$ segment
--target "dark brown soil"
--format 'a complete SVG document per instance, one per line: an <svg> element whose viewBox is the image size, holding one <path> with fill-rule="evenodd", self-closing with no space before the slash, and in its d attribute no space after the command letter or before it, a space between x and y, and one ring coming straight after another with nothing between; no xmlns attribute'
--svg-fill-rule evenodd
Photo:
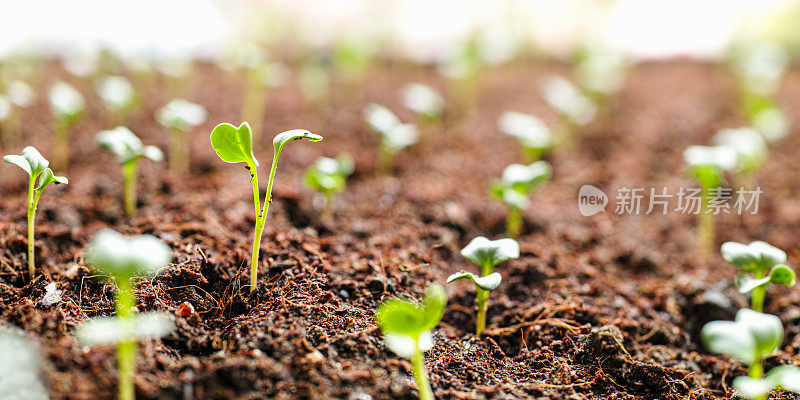
<svg viewBox="0 0 800 400"><path fill-rule="evenodd" d="M375 173L377 138L361 124L361 109L368 100L387 105L408 122L414 117L399 105L398 89L410 81L424 81L444 90L447 84L430 70L393 66L371 72L358 96L351 87L335 86L330 105L305 107L296 86L282 88L271 95L257 155L262 162L261 183L265 185L273 133L303 127L326 136L322 143L293 142L283 154L261 254L259 291L251 296L245 286L254 217L248 175L242 166L222 163L210 147L207 135L216 123L238 121L242 81L211 66L199 66L189 98L208 107L209 122L192 133L192 177L178 178L148 160L141 163L140 209L135 219L126 220L120 206L120 173L111 156L95 148L92 137L107 124L98 99L90 97L90 117L75 127L71 168L64 172L71 184L44 193L37 221L38 277L26 282L24 183L22 173L10 165L0 169L0 320L27 330L42 345L53 399L114 399L116 384L114 349L82 347L69 332L85 318L113 314L113 286L83 265L82 252L88 240L101 228L111 227L127 234L150 233L160 237L174 249L174 262L154 277L138 279L139 310L175 313L182 302L191 302L197 314L175 318L178 327L168 338L141 343L137 379L137 399L415 399L409 363L386 350L372 313L381 300L395 296L419 296L427 285L461 269L474 268L457 251L476 235L502 237L505 209L486 194L489 183L520 156L516 142L496 132L495 120L505 109L533 113L554 124L556 117L538 96L538 86L550 73L567 71L562 66L532 62L482 73L475 111L426 129L424 142L398 157L392 177ZM626 85L594 123L580 131L575 143L548 156L555 178L534 195L521 239L521 257L499 265L504 284L492 293L487 333L480 339L474 338L474 294L468 284L448 285L449 306L426 358L435 394L440 399L730 399L732 378L745 372L741 363L705 353L697 338L700 327L711 319L730 319L747 301L731 286L735 269L716 256L707 261L695 251L694 217L677 213L625 216L614 214L613 194L619 187L672 188L691 186L680 155L689 144L707 144L716 129L741 126L735 88L729 75L717 66L686 62L643 64L630 73ZM724 215L718 220L717 242L765 240L787 251L790 263L800 265L799 136L796 132L772 151L771 159L756 177L763 193L758 215ZM357 171L335 203L332 218L321 218L313 206L313 194L302 186L302 170L317 157L344 151L354 155ZM767 311L780 315L787 332L781 351L767 360L767 366L800 362L800 291L778 288L768 296ZM153 112L171 96L149 82L142 105L127 124L148 143L167 148L168 134L153 122ZM51 118L43 96L23 117L25 142L1 151L16 154L27 143L50 155ZM577 191L582 184L592 184L612 195L607 212L584 218L577 212ZM800 73L791 72L779 99L793 117L800 111ZM63 302L45 308L38 303L51 280L63 291ZM42 90L62 73L55 71L38 84ZM92 84L72 80L88 94ZM775 392L771 399L800 399Z"/></svg>

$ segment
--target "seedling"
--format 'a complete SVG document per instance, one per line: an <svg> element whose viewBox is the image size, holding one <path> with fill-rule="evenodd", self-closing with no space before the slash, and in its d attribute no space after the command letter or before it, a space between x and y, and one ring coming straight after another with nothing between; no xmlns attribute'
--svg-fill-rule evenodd
<svg viewBox="0 0 800 400"><path fill-rule="evenodd" d="M407 85L402 89L401 94L403 104L409 109L417 113L425 120L432 121L436 121L440 119L444 110L445 103L443 97L435 90L429 86L419 83L412 83Z"/></svg>
<svg viewBox="0 0 800 400"><path fill-rule="evenodd" d="M128 128L120 126L112 130L108 130L99 132L96 137L96 143L101 147L114 153L123 170L124 203L126 214L130 217L135 213L137 201L136 185L137 179L137 166L140 159L144 157L156 162L163 161L163 154L160 149L154 146L145 146L140 139L132 132Z"/></svg>
<svg viewBox="0 0 800 400"><path fill-rule="evenodd" d="M347 177L352 174L354 167L352 158L347 154L341 154L334 158L322 157L317 159L315 163L306 170L305 177L305 182L308 187L322 194L324 200L323 215L328 213L335 194L343 190L345 187Z"/></svg>
<svg viewBox="0 0 800 400"><path fill-rule="evenodd" d="M785 252L762 241L755 241L748 244L733 242L726 242L721 247L721 252L724 259L740 268L742 272L737 279L737 285L740 292L744 294L752 292L751 306L754 311L762 312L768 283L781 284L791 287L795 285L796 277L794 271L785 264L787 257Z"/></svg>
<svg viewBox="0 0 800 400"><path fill-rule="evenodd" d="M575 69L575 76L578 86L596 103L601 103L611 94L619 90L624 81L627 61L620 53L613 50L604 44L596 41L589 41L578 51Z"/></svg>
<svg viewBox="0 0 800 400"><path fill-rule="evenodd" d="M545 100L559 115L562 121L564 136L570 136L576 127L583 126L587 124L593 120L597 111L597 108L593 101L571 82L563 77L555 76L545 82L542 88L542 94Z"/></svg>
<svg viewBox="0 0 800 400"><path fill-rule="evenodd" d="M224 161L230 163L237 163L244 162L250 173L253 192L256 223L252 251L250 278L250 292L256 291L258 264L261 238L270 204L272 200L271 196L278 160L285 145L294 140L307 139L314 142L321 141L322 137L306 130L298 129L287 131L276 135L273 141L274 153L263 208L261 208L257 169L259 164L253 152L253 141L250 127L247 122L243 122L239 127L226 123L219 124L213 130L210 137L211 143L217 154Z"/></svg>
<svg viewBox="0 0 800 400"><path fill-rule="evenodd" d="M128 114L136 104L136 94L130 82L125 78L121 76L110 76L104 78L99 84L97 88L98 95L100 96L109 112L111 123L123 123Z"/></svg>
<svg viewBox="0 0 800 400"><path fill-rule="evenodd" d="M27 209L28 233L28 265L29 275L32 280L35 272L34 247L35 245L34 236L34 230L35 214L41 195L47 186L52 183L61 184L68 184L68 178L60 176L55 176L53 172L49 167L49 161L44 158L34 147L28 146L23 149L20 155L7 155L3 157L4 161L11 164L17 165L27 173L29 177Z"/></svg>
<svg viewBox="0 0 800 400"><path fill-rule="evenodd" d="M741 181L742 186L752 187L752 174L767 160L767 146L762 135L755 128L747 128L729 129L720 130L714 137L713 140L716 145L730 146L735 150L737 158L737 165L736 167L737 179Z"/></svg>
<svg viewBox="0 0 800 400"><path fill-rule="evenodd" d="M530 203L528 197L530 193L551 176L551 167L546 161L538 161L526 166L519 164L512 164L506 167L502 174L502 178L494 183L490 189L490 193L497 198L505 203L509 208L506 224L506 231L509 236L513 237L517 237L521 230L523 222L522 211L528 207Z"/></svg>
<svg viewBox="0 0 800 400"><path fill-rule="evenodd" d="M172 260L171 251L169 247L153 236L145 235L128 238L112 230L104 230L97 233L89 245L85 260L97 269L108 273L115 278L117 289L116 293L115 318L97 318L83 322L76 330L75 334L82 343L91 346L98 346L116 344L119 382L119 400L134 400L134 378L136 367L137 339L162 337L168 335L174 325L170 318L160 313L137 313L134 287L131 279L137 276L154 274Z"/></svg>
<svg viewBox="0 0 800 400"><path fill-rule="evenodd" d="M696 179L701 187L701 198L698 219L698 225L699 247L704 254L709 255L713 252L714 234L714 216L710 207L712 199L712 191L724 183L724 171L734 169L738 163L738 159L735 149L730 146L691 146L683 152L684 160L689 166L692 177Z"/></svg>
<svg viewBox="0 0 800 400"><path fill-rule="evenodd" d="M189 141L188 132L192 129L205 122L207 115L205 108L197 104L195 104L183 99L174 99L157 111L156 118L160 124L170 129L171 133L171 139L169 155L169 167L178 174L185 175L189 170Z"/></svg>
<svg viewBox="0 0 800 400"><path fill-rule="evenodd" d="M0 323L0 360L4 360L0 365L0 397L7 400L18 399L23 400L46 400L50 398L46 386L43 381L42 361L40 352L36 344L24 336L24 332Z"/></svg>
<svg viewBox="0 0 800 400"><path fill-rule="evenodd" d="M395 156L399 151L416 143L419 138L419 131L415 124L405 124L401 123L394 113L387 108L377 104L371 103L365 107L363 113L364 119L373 131L381 135L381 143L379 153L379 170L386 171L390 169Z"/></svg>
<svg viewBox="0 0 800 400"><path fill-rule="evenodd" d="M50 90L49 96L50 108L56 119L54 142L54 165L58 168L66 168L68 162L70 143L70 128L85 114L85 102L82 95L70 85L63 82L57 82Z"/></svg>
<svg viewBox="0 0 800 400"><path fill-rule="evenodd" d="M734 49L732 60L732 68L739 80L741 95L741 105L743 113L760 132L770 141L778 140L784 137L788 133L789 121L774 99L775 94L788 67L790 59L785 49L778 44L767 42L742 43Z"/></svg>
<svg viewBox="0 0 800 400"><path fill-rule="evenodd" d="M522 146L524 162L529 163L539 160L542 155L556 146L556 141L552 132L541 120L532 115L515 112L504 112L498 120L498 125L501 131L505 134L516 138Z"/></svg>
<svg viewBox="0 0 800 400"><path fill-rule="evenodd" d="M515 240L507 238L493 241L481 236L475 238L465 247L461 250L461 254L480 267L481 271L480 277L465 271L456 272L448 277L447 284L459 279L469 279L476 285L477 318L476 323L476 335L480 336L485 328L486 315L488 307L488 298L489 292L497 288L501 282L501 274L492 271L496 265L506 260L519 257L519 245Z"/></svg>
<svg viewBox="0 0 800 400"><path fill-rule="evenodd" d="M784 336L783 325L778 317L747 309L741 309L737 313L734 321L714 321L707 324L702 329L701 336L705 347L712 352L736 358L749 366L749 376L741 376L734 379L733 384L741 397L749 399L765 400L770 391L780 388L800 394L800 368L792 366L782 366L774 368L763 378L762 359L776 352Z"/></svg>
<svg viewBox="0 0 800 400"><path fill-rule="evenodd" d="M330 88L330 80L329 73L325 66L320 61L309 61L304 64L299 72L298 78L298 82L303 98L308 105L317 106L328 96Z"/></svg>
<svg viewBox="0 0 800 400"><path fill-rule="evenodd" d="M440 285L434 283L429 286L420 306L407 299L397 298L390 299L381 304L376 311L376 320L384 336L384 340L388 348L397 354L411 361L413 372L421 400L434 400L425 365L423 352L433 348L433 337L431 331L437 326L443 315L447 300L446 293Z"/></svg>
<svg viewBox="0 0 800 400"><path fill-rule="evenodd" d="M9 146L18 142L21 122L19 114L15 111L20 108L27 108L33 103L35 96L33 89L23 82L18 80L10 82L7 86L6 91L7 96L0 95L0 128L2 128L2 138L5 145Z"/></svg>

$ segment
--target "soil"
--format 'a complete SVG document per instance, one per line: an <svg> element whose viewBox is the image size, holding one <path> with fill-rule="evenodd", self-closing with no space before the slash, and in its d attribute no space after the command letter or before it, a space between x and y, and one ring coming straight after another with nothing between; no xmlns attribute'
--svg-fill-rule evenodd
<svg viewBox="0 0 800 400"><path fill-rule="evenodd" d="M554 125L558 119L537 94L539 86L551 73L567 74L565 65L526 61L482 73L472 111L448 114L443 124L425 125L423 142L398 156L391 175L376 172L377 138L361 123L361 110L368 100L389 106L406 122L415 118L399 104L398 91L407 82L422 81L446 92L447 83L430 69L391 65L374 68L361 85L334 85L331 102L306 106L295 84L272 91L258 148L263 186L272 152L269 137L290 128L305 128L325 136L322 143L296 142L288 146L281 159L259 263L259 290L252 296L247 288L249 255L254 219L248 175L242 165L224 164L215 155L206 137L216 122L238 121L243 80L209 65L200 65L184 95L209 108L209 121L192 133L192 176L172 176L162 164L140 162L140 207L134 219L125 218L121 205L121 173L112 156L95 148L94 133L109 126L98 98L89 97L89 116L73 128L72 165L64 172L71 184L48 190L42 197L36 223L38 276L32 281L26 279L24 177L14 166L0 167L0 321L22 328L41 345L52 399L109 399L117 396L114 349L81 347L70 331L86 318L113 314L113 284L87 267L81 258L86 244L100 228L112 227L126 234L150 233L172 246L175 261L153 277L137 278L138 309L172 313L177 327L167 338L140 343L136 381L138 399L416 399L410 364L386 349L372 315L379 302L394 296L420 297L427 285L461 269L475 269L458 251L474 236L503 236L505 209L487 194L487 187L507 165L521 158L516 141L497 132L495 122L503 110L529 112ZM596 120L578 132L574 142L545 157L555 170L553 180L534 194L520 241L522 257L498 265L504 283L491 293L486 335L474 338L474 292L467 283L448 285L449 303L426 360L437 399L726 399L732 397L731 379L746 372L740 362L704 352L697 335L704 322L730 318L748 301L732 287L736 268L715 255L708 259L697 252L694 216L681 214L619 215L614 212L615 191L621 187L666 188L693 187L682 162L682 151L691 144L708 144L716 129L742 126L733 79L720 66L686 61L644 63L630 71L625 87L610 99ZM726 240L764 240L787 251L790 264L800 265L799 136L796 132L771 150L771 158L754 179L763 191L758 215L721 215L717 222L717 245ZM345 151L354 156L357 169L326 218L315 207L315 195L302 185L302 170L317 157ZM766 360L767 367L800 361L800 291L776 287L768 296L766 310L781 317L787 333L779 352ZM167 149L170 135L153 122L154 111L178 90L155 80L144 82L142 102L127 123L145 142ZM2 154L17 153L27 143L50 155L52 118L43 96L23 114L24 144L3 147ZM585 218L577 212L577 192L582 184L593 184L612 197L606 212ZM786 81L779 100L791 116L800 115L800 73L792 71ZM91 82L70 77L51 67L38 92L60 77L71 81L86 93L93 93ZM39 302L51 280L64 292L62 302L45 308ZM176 314L182 302L191 302L196 312L184 318ZM770 399L799 399L796 395L773 393Z"/></svg>

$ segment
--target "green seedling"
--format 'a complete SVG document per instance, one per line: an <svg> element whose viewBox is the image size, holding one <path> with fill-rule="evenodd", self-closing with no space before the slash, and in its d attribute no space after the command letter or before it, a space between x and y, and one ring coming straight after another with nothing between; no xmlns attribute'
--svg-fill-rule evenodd
<svg viewBox="0 0 800 400"><path fill-rule="evenodd" d="M465 247L461 250L461 254L480 267L481 271L480 277L464 270L448 276L447 283L462 279L469 279L476 285L476 292L477 317L476 322L476 335L480 336L486 325L486 315L488 307L488 298L489 292L497 288L501 282L501 275L493 270L495 266L506 260L519 257L519 245L515 240L507 238L493 241L481 236L475 238Z"/></svg>
<svg viewBox="0 0 800 400"><path fill-rule="evenodd" d="M790 62L790 58L785 49L776 43L764 42L740 43L734 50L731 59L732 69L738 78L741 95L741 106L743 114L750 120L751 124L763 134L768 141L775 141L785 137L789 129L789 121L775 101L775 96Z"/></svg>
<svg viewBox="0 0 800 400"><path fill-rule="evenodd" d="M341 191L345 188L347 177L353 173L354 169L354 164L352 158L347 154L341 154L334 158L322 157L317 159L315 163L306 170L305 175L305 184L310 188L322 194L324 200L323 215L328 213L335 194Z"/></svg>
<svg viewBox="0 0 800 400"><path fill-rule="evenodd" d="M44 158L34 147L28 146L23 149L20 155L7 155L3 157L4 161L11 164L17 165L27 173L29 177L27 209L28 233L28 265L29 275L32 280L35 270L34 249L35 245L34 236L34 230L35 214L41 195L47 186L52 183L61 184L68 184L68 179L61 176L55 176L53 172L49 167L49 161Z"/></svg>
<svg viewBox="0 0 800 400"><path fill-rule="evenodd" d="M444 111L445 102L442 96L434 89L429 86L419 83L412 83L405 86L401 91L401 96L403 104L409 109L417 113L424 121L438 121L441 117Z"/></svg>
<svg viewBox="0 0 800 400"><path fill-rule="evenodd" d="M740 292L744 294L752 292L751 306L754 311L763 312L763 308L767 285L771 283L776 284L781 284L791 287L795 285L796 279L795 272L785 264L787 256L784 251L761 241L755 241L748 244L733 242L726 242L721 247L721 253L724 259L740 268L742 272L737 279L737 286Z"/></svg>
<svg viewBox="0 0 800 400"><path fill-rule="evenodd" d="M192 103L183 99L174 99L157 111L156 116L157 121L163 126L169 128L171 132L171 139L169 153L169 168L181 175L186 175L189 171L189 131L206 121L207 113L205 108L200 105Z"/></svg>
<svg viewBox="0 0 800 400"><path fill-rule="evenodd" d="M264 228L269 207L272 201L271 195L278 161L285 145L294 140L305 139L314 142L321 141L322 137L306 130L298 129L287 131L276 135L273 141L274 153L268 182L266 195L262 209L260 199L257 169L259 164L253 152L253 141L250 127L247 122L243 122L239 127L226 123L219 124L213 130L210 137L211 143L217 154L224 161L230 163L237 163L244 162L251 176L256 222L252 251L250 275L250 292L256 291L257 285L257 276L261 237Z"/></svg>
<svg viewBox="0 0 800 400"><path fill-rule="evenodd" d="M506 231L509 236L513 237L517 237L521 230L523 222L522 210L526 209L530 203L528 197L531 192L539 186L551 176L551 167L546 161L537 161L529 165L513 164L506 167L502 174L502 178L494 183L490 189L490 193L504 203L509 207L509 211L506 222Z"/></svg>
<svg viewBox="0 0 800 400"><path fill-rule="evenodd" d="M576 56L576 63L574 72L577 84L585 94L596 103L602 103L610 95L618 91L624 82L627 61L622 54L609 48L605 44L591 41L581 47Z"/></svg>
<svg viewBox="0 0 800 400"><path fill-rule="evenodd" d="M733 357L749 366L749 375L734 378L733 385L737 390L739 396L747 399L766 400L767 396L771 391L779 388L796 393L800 393L800 368L792 366L781 366L774 368L764 378L762 359L776 352L783 339L784 334L783 325L778 317L747 309L741 309L737 313L734 321L714 321L705 325L701 332L702 341L707 349L712 352Z"/></svg>
<svg viewBox="0 0 800 400"><path fill-rule="evenodd" d="M104 230L97 233L89 245L85 260L95 268L114 277L116 282L115 317L96 318L84 322L77 327L75 334L84 345L95 346L116 344L118 370L119 400L133 400L135 396L134 379L136 367L137 341L141 339L165 337L172 329L174 324L169 317L161 313L138 313L132 279L138 276L155 274L158 270L168 264L172 257L170 248L154 236L144 235L128 238L112 230Z"/></svg>
<svg viewBox="0 0 800 400"><path fill-rule="evenodd" d="M136 106L136 93L131 83L125 78L121 76L110 76L102 79L97 87L97 92L108 110L109 115L109 119L112 124L119 124L124 122L130 112Z"/></svg>
<svg viewBox="0 0 800 400"><path fill-rule="evenodd" d="M388 348L397 354L411 361L413 372L421 400L434 400L425 365L423 352L433 348L433 336L431 331L436 327L442 318L447 301L446 293L440 285L434 283L429 286L427 290L421 305L416 304L410 300L399 298L390 299L381 304L376 311L375 319L384 335L384 340Z"/></svg>
<svg viewBox="0 0 800 400"><path fill-rule="evenodd" d="M18 110L29 107L33 102L35 98L35 93L31 87L22 81L16 80L9 83L6 88L6 96L0 95L0 128L2 132L3 143L7 146L15 145L19 141L21 120Z"/></svg>
<svg viewBox="0 0 800 400"><path fill-rule="evenodd" d="M4 360L0 364L0 398L11 400L15 399L24 400L46 400L50 399L47 387L43 381L44 373L43 374L41 353L35 343L24 336L24 332L13 327L0 324L0 360Z"/></svg>
<svg viewBox="0 0 800 400"><path fill-rule="evenodd" d="M504 112L498 120L498 124L500 131L507 135L514 137L519 141L523 149L523 160L527 163L531 163L537 161L547 152L554 148L557 144L552 131L539 119L532 115L515 112Z"/></svg>
<svg viewBox="0 0 800 400"><path fill-rule="evenodd" d="M363 115L365 121L371 129L381 136L378 165L380 170L387 171L391 168L394 158L398 152L418 142L419 138L419 131L415 124L403 124L392 111L385 107L377 104L371 103L364 108Z"/></svg>
<svg viewBox="0 0 800 400"><path fill-rule="evenodd" d="M737 158L736 174L736 178L741 182L742 186L752 187L752 174L760 168L766 160L768 155L768 151L766 143L762 135L754 128L744 127L746 128L728 129L721 130L714 136L713 141L715 145L722 146L730 146L735 150Z"/></svg>
<svg viewBox="0 0 800 400"><path fill-rule="evenodd" d="M689 166L692 177L697 180L701 187L701 198L698 219L698 226L699 248L703 254L709 255L713 252L714 240L714 216L710 207L712 199L712 190L725 183L724 172L736 168L738 161L736 150L730 146L691 146L683 152L684 160Z"/></svg>
<svg viewBox="0 0 800 400"><path fill-rule="evenodd" d="M96 137L96 142L100 147L110 151L115 154L123 170L124 204L126 213L130 218L135 213L137 202L136 184L137 180L137 168L139 160L144 157L156 162L163 161L163 154L160 149L154 146L145 146L140 139L132 132L128 128L120 126L112 130L108 130L99 132Z"/></svg>
<svg viewBox="0 0 800 400"><path fill-rule="evenodd" d="M78 91L68 84L63 82L59 82L50 88L49 96L50 108L56 119L54 142L54 154L53 158L54 162L54 166L60 169L65 169L68 163L70 143L70 129L76 122L82 118L85 113L85 102L83 97Z"/></svg>
<svg viewBox="0 0 800 400"><path fill-rule="evenodd" d="M597 112L597 105L570 81L562 77L554 76L547 80L542 87L542 94L544 99L560 116L562 127L562 140L566 140L571 136L573 131L578 127L586 125L594 119Z"/></svg>

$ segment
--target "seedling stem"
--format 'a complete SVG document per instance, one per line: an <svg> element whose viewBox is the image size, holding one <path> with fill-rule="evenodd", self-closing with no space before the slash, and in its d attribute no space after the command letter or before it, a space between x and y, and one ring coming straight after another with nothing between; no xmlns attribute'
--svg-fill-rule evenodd
<svg viewBox="0 0 800 400"><path fill-rule="evenodd" d="M117 358L119 374L118 380L119 394L119 400L135 400L134 380L137 346L136 341L129 335L133 328L125 330L127 337L117 345ZM127 324L131 324L131 311L136 305L133 286L129 276L120 276L117 281L118 289L116 293L116 314L119 319Z"/></svg>
<svg viewBox="0 0 800 400"><path fill-rule="evenodd" d="M137 186L136 173L138 159L135 159L122 165L123 171L125 207L126 214L130 217L133 216L136 210L137 202L137 195L136 191Z"/></svg>
<svg viewBox="0 0 800 400"><path fill-rule="evenodd" d="M34 231L35 213L41 192L35 193L34 195L34 190L36 178L34 175L29 178L28 200L29 199L27 216L28 226L28 266L30 279L31 278L32 280L35 272L35 263L34 254L35 246Z"/></svg>
<svg viewBox="0 0 800 400"><path fill-rule="evenodd" d="M420 400L435 400L429 381L424 361L424 357L423 353L417 345L416 350L412 358L412 367L419 394Z"/></svg>

